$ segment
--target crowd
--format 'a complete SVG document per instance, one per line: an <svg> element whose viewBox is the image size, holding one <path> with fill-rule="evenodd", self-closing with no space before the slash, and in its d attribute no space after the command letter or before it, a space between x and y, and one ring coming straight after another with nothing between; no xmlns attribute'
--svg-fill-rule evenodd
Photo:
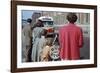
<svg viewBox="0 0 100 73"><path fill-rule="evenodd" d="M48 61L52 61L52 58L50 56L51 52L51 48L52 49L54 44L51 43L54 41L54 38L50 37L48 39L47 34L47 30L44 29L44 25L42 20L38 19L36 23L32 26L31 27L32 21L31 19L27 19L27 24L23 27L22 28L22 61L25 62L33 62ZM77 17L75 13L69 13L66 18L68 18L66 19L70 22L66 24L66 26L61 27L59 30L59 47L60 45L59 50L59 55L61 60L75 60L80 59L80 48L82 47L83 43L83 35L82 31L80 27L76 26L75 22L77 21Z"/></svg>

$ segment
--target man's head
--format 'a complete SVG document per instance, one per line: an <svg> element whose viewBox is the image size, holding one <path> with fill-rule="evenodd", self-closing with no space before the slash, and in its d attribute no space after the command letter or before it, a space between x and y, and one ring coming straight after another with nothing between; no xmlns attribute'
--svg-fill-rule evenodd
<svg viewBox="0 0 100 73"><path fill-rule="evenodd" d="M67 18L67 20L71 23L75 23L77 21L77 17L75 13L68 13Z"/></svg>
<svg viewBox="0 0 100 73"><path fill-rule="evenodd" d="M28 18L27 21L29 23L33 22L32 21L32 19Z"/></svg>

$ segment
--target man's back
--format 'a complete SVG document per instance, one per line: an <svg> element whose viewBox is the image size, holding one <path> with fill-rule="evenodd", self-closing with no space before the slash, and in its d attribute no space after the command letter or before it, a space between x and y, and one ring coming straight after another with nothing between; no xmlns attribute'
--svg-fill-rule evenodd
<svg viewBox="0 0 100 73"><path fill-rule="evenodd" d="M81 29L74 24L68 24L68 25L61 28L60 31L60 37L61 41L59 42L63 42L61 44L62 48L61 49L63 48L63 50L66 50L62 52L64 53L63 58L65 56L66 59L78 59L79 57L80 51L79 53L80 50L79 49L83 44L83 37Z"/></svg>
<svg viewBox="0 0 100 73"><path fill-rule="evenodd" d="M26 24L23 28L23 34L25 38L25 41L27 45L30 45L30 42L32 34L31 30L31 26L28 24L27 26Z"/></svg>

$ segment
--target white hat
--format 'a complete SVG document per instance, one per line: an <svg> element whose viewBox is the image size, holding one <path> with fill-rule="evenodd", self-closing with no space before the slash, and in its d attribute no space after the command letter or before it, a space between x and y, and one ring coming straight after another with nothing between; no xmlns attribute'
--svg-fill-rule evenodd
<svg viewBox="0 0 100 73"><path fill-rule="evenodd" d="M42 16L38 18L38 20L45 21L53 21L53 18L48 16Z"/></svg>

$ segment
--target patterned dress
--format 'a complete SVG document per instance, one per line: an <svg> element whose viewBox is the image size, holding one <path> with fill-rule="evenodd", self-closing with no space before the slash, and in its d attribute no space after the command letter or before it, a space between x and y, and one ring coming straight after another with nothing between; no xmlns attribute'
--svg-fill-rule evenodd
<svg viewBox="0 0 100 73"><path fill-rule="evenodd" d="M41 41L41 33L43 32L43 28L41 27L37 27L35 28L34 29L32 35L33 36L32 43L33 44L32 49L32 53L31 58L33 62L39 62L40 60L39 56L40 58L40 52L43 44L41 44L45 41Z"/></svg>

